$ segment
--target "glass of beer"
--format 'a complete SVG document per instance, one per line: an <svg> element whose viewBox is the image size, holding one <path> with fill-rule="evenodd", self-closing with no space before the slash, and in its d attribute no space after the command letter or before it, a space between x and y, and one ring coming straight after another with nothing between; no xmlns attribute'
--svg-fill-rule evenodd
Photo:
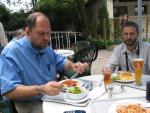
<svg viewBox="0 0 150 113"><path fill-rule="evenodd" d="M142 79L143 68L144 64L144 60L141 58L135 58L133 61L134 70L135 76L135 84L138 85L142 85L141 79Z"/></svg>
<svg viewBox="0 0 150 113"><path fill-rule="evenodd" d="M105 85L107 85L111 83L111 76L112 72L110 68L106 67L103 69L104 82Z"/></svg>

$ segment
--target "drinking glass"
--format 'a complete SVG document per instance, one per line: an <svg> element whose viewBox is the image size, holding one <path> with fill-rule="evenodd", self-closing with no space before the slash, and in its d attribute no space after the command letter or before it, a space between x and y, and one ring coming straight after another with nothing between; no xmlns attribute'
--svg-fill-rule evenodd
<svg viewBox="0 0 150 113"><path fill-rule="evenodd" d="M110 68L106 67L103 69L104 82L105 85L107 85L111 83L111 76L112 72Z"/></svg>
<svg viewBox="0 0 150 113"><path fill-rule="evenodd" d="M109 85L110 87L111 81L111 76L112 72L110 68L106 67L104 67L103 71L104 83L105 87L105 91L109 93L108 90Z"/></svg>
<svg viewBox="0 0 150 113"><path fill-rule="evenodd" d="M142 75L144 63L144 60L141 58L135 58L133 61L134 68L135 78L135 84L139 86L140 85L142 85L141 78L142 80Z"/></svg>

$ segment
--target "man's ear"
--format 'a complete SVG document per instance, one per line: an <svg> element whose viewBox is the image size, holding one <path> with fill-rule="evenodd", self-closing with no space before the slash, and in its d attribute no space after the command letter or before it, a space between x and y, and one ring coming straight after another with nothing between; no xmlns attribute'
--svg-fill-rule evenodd
<svg viewBox="0 0 150 113"><path fill-rule="evenodd" d="M25 31L27 35L29 35L31 31L29 27L25 27Z"/></svg>

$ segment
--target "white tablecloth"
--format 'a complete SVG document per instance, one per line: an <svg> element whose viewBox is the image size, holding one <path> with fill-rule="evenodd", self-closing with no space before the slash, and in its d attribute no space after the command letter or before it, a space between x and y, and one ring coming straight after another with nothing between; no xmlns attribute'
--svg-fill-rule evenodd
<svg viewBox="0 0 150 113"><path fill-rule="evenodd" d="M62 55L62 56L67 57L74 55L74 51L72 50L59 49L58 50L54 50L56 53Z"/></svg>
<svg viewBox="0 0 150 113"><path fill-rule="evenodd" d="M129 87L124 87L124 92L119 94L113 94L112 99L108 98L108 94L106 93L100 97L95 100L91 101L89 105L85 107L78 107L70 105L60 104L61 103L48 102L44 101L43 104L43 109L44 113L63 113L64 111L75 110L85 110L86 112L87 113L98 113L97 111L93 111L95 110L104 109L103 106L98 106L98 104L94 105L94 102L98 102L100 100L108 100L115 99L128 98L145 97L145 91L137 89L136 89ZM102 75L96 75L92 76L89 76L81 78L81 79L85 79L87 81L94 81L95 85L97 84L95 83L99 83L102 78L103 78ZM100 92L98 91L94 93L100 94ZM101 88L103 87L104 89L103 84Z"/></svg>

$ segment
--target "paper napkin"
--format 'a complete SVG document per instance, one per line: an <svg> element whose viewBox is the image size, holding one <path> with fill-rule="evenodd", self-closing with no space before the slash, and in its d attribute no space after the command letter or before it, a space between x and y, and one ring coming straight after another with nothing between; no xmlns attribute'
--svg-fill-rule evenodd
<svg viewBox="0 0 150 113"><path fill-rule="evenodd" d="M105 93L105 89L103 85L100 87L96 87L92 90L90 91L88 96L89 96L90 99L95 100L100 97L104 95Z"/></svg>

